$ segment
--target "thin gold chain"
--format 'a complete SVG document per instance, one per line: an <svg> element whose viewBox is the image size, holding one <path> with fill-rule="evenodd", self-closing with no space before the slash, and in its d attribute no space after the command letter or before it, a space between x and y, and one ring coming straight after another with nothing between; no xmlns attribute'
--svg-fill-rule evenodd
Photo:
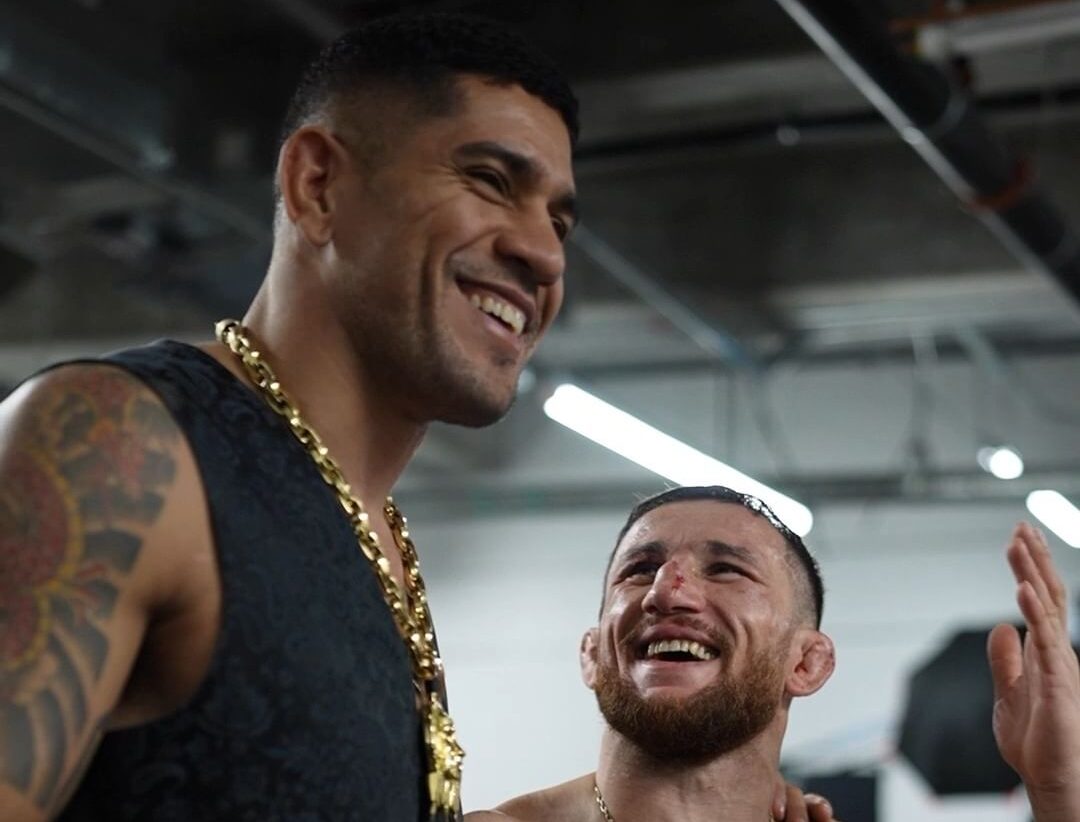
<svg viewBox="0 0 1080 822"><path fill-rule="evenodd" d="M442 662L437 651L425 584L420 572L419 558L407 528L407 522L391 497L386 497L383 512L401 554L405 579L405 591L392 574L390 563L383 551L360 499L354 495L342 472L317 433L303 419L298 408L283 389L273 370L254 347L237 320L222 320L215 325L216 337L236 355L270 407L287 421L290 430L315 463L323 480L333 489L356 537L360 551L374 570L384 598L410 654L414 681L420 696L430 762L429 783L433 817L438 812L453 814L457 809L464 752L457 742L452 721L441 704L437 689L442 673Z"/></svg>
<svg viewBox="0 0 1080 822"><path fill-rule="evenodd" d="M596 804L606 822L615 822L614 817L610 811L604 799L598 784L594 778L594 796ZM769 822L773 822L774 818L771 813L767 817Z"/></svg>
<svg viewBox="0 0 1080 822"><path fill-rule="evenodd" d="M614 822L614 818L607 806L597 782L594 780L594 793L595 801L605 821L606 822Z"/></svg>

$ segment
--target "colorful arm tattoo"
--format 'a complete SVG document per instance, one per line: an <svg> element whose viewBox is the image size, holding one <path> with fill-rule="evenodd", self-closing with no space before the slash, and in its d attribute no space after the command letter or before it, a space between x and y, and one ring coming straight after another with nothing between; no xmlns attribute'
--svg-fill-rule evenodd
<svg viewBox="0 0 1080 822"><path fill-rule="evenodd" d="M0 456L0 778L44 809L55 803L64 789L67 760L98 741L100 717L91 716L90 693L101 676L110 647L108 625L121 591L139 556L147 528L157 520L175 474L174 449L181 437L174 422L152 391L125 373L107 366L54 373L29 401L30 423L20 425L13 449Z"/></svg>

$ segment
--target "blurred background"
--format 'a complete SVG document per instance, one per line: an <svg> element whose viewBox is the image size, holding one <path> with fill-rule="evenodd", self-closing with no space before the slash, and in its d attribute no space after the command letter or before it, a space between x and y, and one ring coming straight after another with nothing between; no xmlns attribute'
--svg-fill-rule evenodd
<svg viewBox="0 0 1080 822"><path fill-rule="evenodd" d="M486 0L188 0L5 0L0 3L0 396L47 363L160 338L207 339L214 319L241 314L265 270L270 244L271 188L279 118L300 69L320 45L350 25L403 8L481 13L513 23L557 59L581 95L584 128L575 163L585 222L570 246L567 307L523 380L512 414L486 432L435 427L397 492L420 546L449 673L452 705L468 754L465 805L480 807L593 769L602 723L577 671L577 641L596 616L606 556L627 511L640 497L724 466L654 473L554 422L543 409L556 386L569 383L808 507L814 519L806 540L821 562L828 587L824 628L838 644L839 670L822 692L796 706L784 753L789 777L823 787L847 822L1019 822L1029 817L1022 794L992 757L982 637L993 622L1018 618L1002 548L1036 491L1068 515L1080 498L1080 35L1080 3L901 0L818 2L743 0L490 2ZM1080 536L1064 522L1051 543L1068 582L1080 588Z"/></svg>

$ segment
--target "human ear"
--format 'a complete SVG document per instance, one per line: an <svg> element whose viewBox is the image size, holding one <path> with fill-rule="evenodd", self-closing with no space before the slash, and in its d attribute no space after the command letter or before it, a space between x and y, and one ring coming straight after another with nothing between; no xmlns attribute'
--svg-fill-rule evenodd
<svg viewBox="0 0 1080 822"><path fill-rule="evenodd" d="M331 134L321 126L304 126L289 136L281 150L279 160L279 184L284 210L289 220L310 244L317 246L326 245L332 237L334 200L332 196L332 184L339 179L348 161L347 153L343 145Z"/></svg>
<svg viewBox="0 0 1080 822"><path fill-rule="evenodd" d="M826 635L818 630L803 628L797 630L793 638L789 659L790 663L785 683L786 694L795 697L811 695L821 688L830 677L835 669L835 650L832 640Z"/></svg>
<svg viewBox="0 0 1080 822"><path fill-rule="evenodd" d="M598 629L594 627L586 631L581 640L579 651L579 660L582 678L585 685L590 689L594 689L596 678L598 642Z"/></svg>

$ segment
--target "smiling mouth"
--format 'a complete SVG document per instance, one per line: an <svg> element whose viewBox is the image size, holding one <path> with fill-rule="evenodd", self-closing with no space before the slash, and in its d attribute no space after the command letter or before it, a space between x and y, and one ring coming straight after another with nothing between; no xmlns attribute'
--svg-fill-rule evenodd
<svg viewBox="0 0 1080 822"><path fill-rule="evenodd" d="M474 293L468 296L470 303L481 312L494 318L505 326L516 336L521 336L524 331L526 320L525 314L515 306L490 295L481 295Z"/></svg>
<svg viewBox="0 0 1080 822"><path fill-rule="evenodd" d="M709 661L715 659L718 655L716 650L696 641L686 640L670 639L656 641L649 643L645 650L644 657L647 660L657 659L663 661L687 662L696 661Z"/></svg>

